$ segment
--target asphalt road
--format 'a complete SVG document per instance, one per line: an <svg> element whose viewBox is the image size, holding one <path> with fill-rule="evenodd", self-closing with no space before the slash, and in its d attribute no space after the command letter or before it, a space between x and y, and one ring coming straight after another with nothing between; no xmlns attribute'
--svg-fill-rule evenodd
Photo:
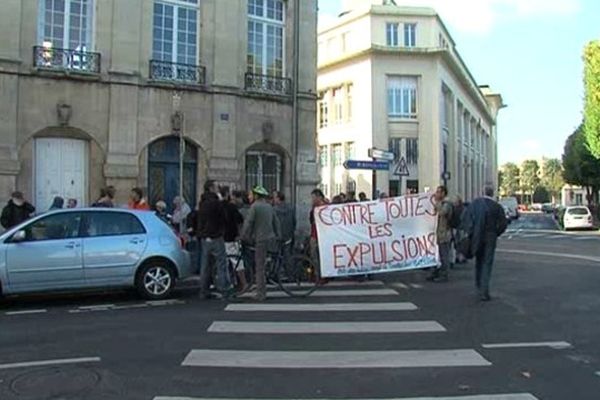
<svg viewBox="0 0 600 400"><path fill-rule="evenodd" d="M268 306L288 305L285 311L240 311L253 305L245 302L229 305L220 300L200 301L193 292L182 292L173 302L147 303L128 293L9 299L0 305L0 400L160 399L165 398L294 399L455 398L470 400L563 400L600 398L600 253L595 233L567 235L542 229L532 238L532 226L546 225L543 215L525 215L500 242L493 282L493 302L480 304L474 294L470 264L453 270L449 284L426 283L424 272L380 276L382 281L362 283L344 282L323 288L308 299L270 298ZM288 309L302 305L311 311L295 311ZM39 365L41 361L57 363L53 365Z"/></svg>

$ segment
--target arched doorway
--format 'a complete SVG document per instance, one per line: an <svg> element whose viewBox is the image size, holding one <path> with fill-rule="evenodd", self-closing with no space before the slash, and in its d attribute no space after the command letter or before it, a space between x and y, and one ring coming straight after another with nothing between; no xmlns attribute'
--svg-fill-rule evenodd
<svg viewBox="0 0 600 400"><path fill-rule="evenodd" d="M152 206L158 201L162 200L166 202L169 210L172 211L172 204L175 197L179 195L180 163L180 139L176 136L170 136L159 139L149 145L148 152L148 198ZM196 200L197 188L196 187L198 147L186 139L185 148L183 178L183 191L186 202L191 205L196 204Z"/></svg>

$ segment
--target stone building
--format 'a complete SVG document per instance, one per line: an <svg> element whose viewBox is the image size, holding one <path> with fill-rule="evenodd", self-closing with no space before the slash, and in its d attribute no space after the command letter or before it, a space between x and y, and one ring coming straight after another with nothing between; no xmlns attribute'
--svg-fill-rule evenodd
<svg viewBox="0 0 600 400"><path fill-rule="evenodd" d="M48 208L54 195L77 199L80 204L90 204L106 184L117 187L117 203L126 203L131 187L144 187L151 202L163 199L170 202L179 192L181 134L185 139L183 191L189 203L197 202L206 178L243 190L260 183L272 190L281 190L302 200L300 212L308 207L309 193L318 180L315 144L316 23L318 18L315 0L3 0L0 24L0 198L6 199L14 188L23 191L41 211Z"/></svg>
<svg viewBox="0 0 600 400"><path fill-rule="evenodd" d="M368 149L372 148L393 151L395 159L388 170L376 172L376 191L393 195L435 188L438 184L446 184L452 194L459 194L468 199L478 196L486 183L497 185L497 113L503 106L502 97L485 86L479 86L455 48L455 44L435 9L397 6L394 2L382 0L345 0L343 13L336 21L320 30L318 37L318 136L322 185L328 196L349 190L364 191L370 196L373 191L372 171L350 170L343 167L345 159L369 160Z"/></svg>

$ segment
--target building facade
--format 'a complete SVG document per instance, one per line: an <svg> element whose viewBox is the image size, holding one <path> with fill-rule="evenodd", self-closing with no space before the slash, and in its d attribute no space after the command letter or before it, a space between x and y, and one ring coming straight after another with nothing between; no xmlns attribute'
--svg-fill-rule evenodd
<svg viewBox="0 0 600 400"><path fill-rule="evenodd" d="M310 190L318 181L315 142L316 23L317 15L316 0L126 0L5 0L0 15L0 139L0 197L5 200L15 188L25 192L40 211L48 208L54 195L77 199L81 205L94 201L102 187L113 184L117 190L117 203L124 204L132 186L144 187L151 203L163 198L169 203L179 192L180 165L183 165L183 193L191 205L199 199L204 181L209 178L238 189L246 189L258 184L302 199L299 210L307 209Z"/></svg>
<svg viewBox="0 0 600 400"><path fill-rule="evenodd" d="M433 189L440 184L446 184L451 192L470 200L479 195L484 184L497 185L497 140L496 117L503 105L501 96L492 92L488 86L479 87L456 50L453 41L439 16L430 8L400 7L383 0L358 1L346 0L344 13L331 25L320 30L318 38L318 139L322 186L328 196L351 190L373 194L373 171L347 170L343 164L348 159L369 160L368 149L373 148L392 151L395 157L388 170L376 173L376 191L392 195Z"/></svg>

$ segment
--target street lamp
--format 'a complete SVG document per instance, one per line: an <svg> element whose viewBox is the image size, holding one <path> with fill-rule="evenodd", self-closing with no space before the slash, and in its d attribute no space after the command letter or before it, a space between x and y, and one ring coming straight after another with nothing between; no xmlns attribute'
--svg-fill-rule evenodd
<svg viewBox="0 0 600 400"><path fill-rule="evenodd" d="M183 185L184 174L185 141L184 134L184 115L181 111L181 94L176 91L173 94L172 99L173 113L171 119L173 133L179 137L179 143L180 147L179 152L179 197L181 202L183 202L184 196L184 183ZM179 231L182 232L183 228L183 221L180 221Z"/></svg>

